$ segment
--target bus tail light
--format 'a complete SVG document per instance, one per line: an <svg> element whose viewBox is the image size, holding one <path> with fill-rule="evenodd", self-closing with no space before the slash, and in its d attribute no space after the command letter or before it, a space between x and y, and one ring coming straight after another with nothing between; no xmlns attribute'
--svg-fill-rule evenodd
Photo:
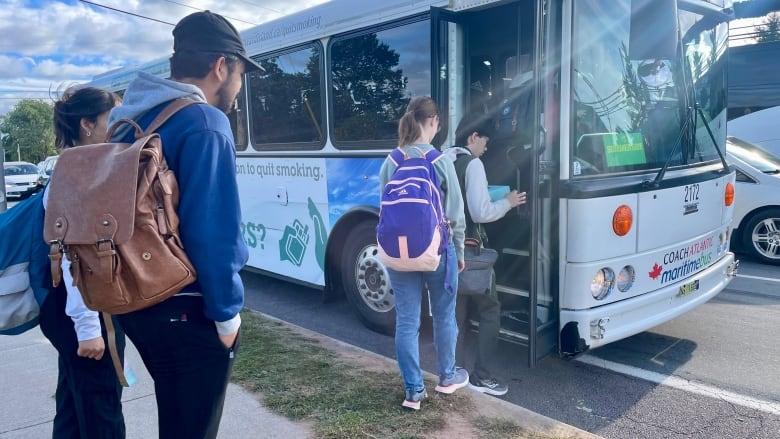
<svg viewBox="0 0 780 439"><path fill-rule="evenodd" d="M734 185L730 182L726 184L724 194L724 203L727 207L732 205L734 200L735 192Z"/></svg>
<svg viewBox="0 0 780 439"><path fill-rule="evenodd" d="M613 230L618 236L624 236L629 233L631 229L633 220L633 215L632 211L630 207L626 205L621 205L616 209L614 213L612 222Z"/></svg>

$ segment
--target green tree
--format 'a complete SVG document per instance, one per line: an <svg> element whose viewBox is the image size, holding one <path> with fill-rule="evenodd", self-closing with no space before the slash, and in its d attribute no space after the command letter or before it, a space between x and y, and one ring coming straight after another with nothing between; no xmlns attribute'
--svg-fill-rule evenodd
<svg viewBox="0 0 780 439"><path fill-rule="evenodd" d="M17 160L21 154L21 160L36 163L43 160L46 156L57 154L54 147L53 114L53 107L49 104L39 100L25 99L18 102L10 112L5 116L0 124L0 131L9 135L3 141L6 161Z"/></svg>
<svg viewBox="0 0 780 439"><path fill-rule="evenodd" d="M378 38L377 34L367 34L340 41L332 46L331 57L334 129L336 139L357 140L376 140L397 139L397 125L409 101L409 97L404 95L408 79L399 66L400 54Z"/></svg>
<svg viewBox="0 0 780 439"><path fill-rule="evenodd" d="M773 12L768 15L766 22L762 25L757 27L757 41L760 43L780 41L780 14Z"/></svg>

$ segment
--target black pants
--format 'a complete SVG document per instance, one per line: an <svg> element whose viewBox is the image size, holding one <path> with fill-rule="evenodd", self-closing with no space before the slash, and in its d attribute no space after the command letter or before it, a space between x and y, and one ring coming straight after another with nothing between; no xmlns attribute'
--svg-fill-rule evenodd
<svg viewBox="0 0 780 439"><path fill-rule="evenodd" d="M456 353L457 361L467 367L465 361L467 357L467 340L469 325L468 320L472 318L479 322L475 360L473 369L468 369L482 379L494 378L490 371L490 365L496 354L500 325L500 314L501 306L497 296L495 282L495 275L493 275L489 294L479 295L459 295L456 304L456 314L459 330Z"/></svg>
<svg viewBox="0 0 780 439"><path fill-rule="evenodd" d="M42 331L59 353L58 364L58 382L55 396L56 412L53 423L53 439L85 439L102 438L109 439L125 437L125 427L121 403L122 388L118 381L108 349L108 343L106 339L106 350L101 360L96 360L77 356L78 342L73 322L65 313L66 291L62 282L59 287L48 296L41 308L40 319L40 327ZM124 352L125 342L124 334L117 328L117 347L121 358ZM105 341L106 335L104 326L102 332Z"/></svg>
<svg viewBox="0 0 780 439"><path fill-rule="evenodd" d="M138 311L118 316L121 325L139 352L147 369L154 380L158 413L159 439L182 438L194 439L205 438L216 438L222 413L224 400L238 342L229 350L219 341L214 322L203 315L203 298L191 296L175 296L157 305Z"/></svg>

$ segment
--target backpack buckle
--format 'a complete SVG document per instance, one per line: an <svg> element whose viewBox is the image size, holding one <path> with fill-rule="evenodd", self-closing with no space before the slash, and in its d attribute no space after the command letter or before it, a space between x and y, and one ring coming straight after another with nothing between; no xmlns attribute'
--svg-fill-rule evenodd
<svg viewBox="0 0 780 439"><path fill-rule="evenodd" d="M50 247L49 257L50 263L50 270L52 278L52 286L54 287L58 286L62 278L61 261L62 261L63 253L66 251L66 247L61 240L57 239L49 241Z"/></svg>
<svg viewBox="0 0 780 439"><path fill-rule="evenodd" d="M100 266L101 274L105 283L109 284L113 282L114 278L115 260L116 253L114 239L104 238L96 241L97 254Z"/></svg>
<svg viewBox="0 0 780 439"><path fill-rule="evenodd" d="M103 239L98 239L95 244L98 251L114 250L116 248L113 239L109 238L101 238ZM104 244L109 244L109 248L105 248Z"/></svg>

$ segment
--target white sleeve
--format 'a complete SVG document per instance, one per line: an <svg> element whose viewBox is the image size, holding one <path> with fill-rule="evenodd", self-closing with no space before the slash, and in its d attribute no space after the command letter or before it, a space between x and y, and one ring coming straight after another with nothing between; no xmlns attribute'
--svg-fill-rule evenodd
<svg viewBox="0 0 780 439"><path fill-rule="evenodd" d="M70 262L67 257L63 257L61 265L63 273L63 279L67 292L67 297L65 311L67 315L71 318L74 324L78 341L83 341L101 337L101 330L99 313L88 309L84 303L80 293L77 288L73 284L73 279L70 270Z"/></svg>
<svg viewBox="0 0 780 439"><path fill-rule="evenodd" d="M63 257L61 263L61 268L63 273L63 277L61 281L65 284L67 295L65 312L73 320L78 342L97 338L101 336L100 318L98 313L87 308L84 303L80 293L77 288L73 284L73 279L70 270L70 262L67 257ZM47 185L44 191L43 200L44 208L46 207L49 193L49 186Z"/></svg>
<svg viewBox="0 0 780 439"><path fill-rule="evenodd" d="M483 163L479 158L475 158L467 166L465 178L466 196L469 212L474 223L487 223L495 221L503 217L511 208L509 201L505 198L491 202L488 190L488 184Z"/></svg>

